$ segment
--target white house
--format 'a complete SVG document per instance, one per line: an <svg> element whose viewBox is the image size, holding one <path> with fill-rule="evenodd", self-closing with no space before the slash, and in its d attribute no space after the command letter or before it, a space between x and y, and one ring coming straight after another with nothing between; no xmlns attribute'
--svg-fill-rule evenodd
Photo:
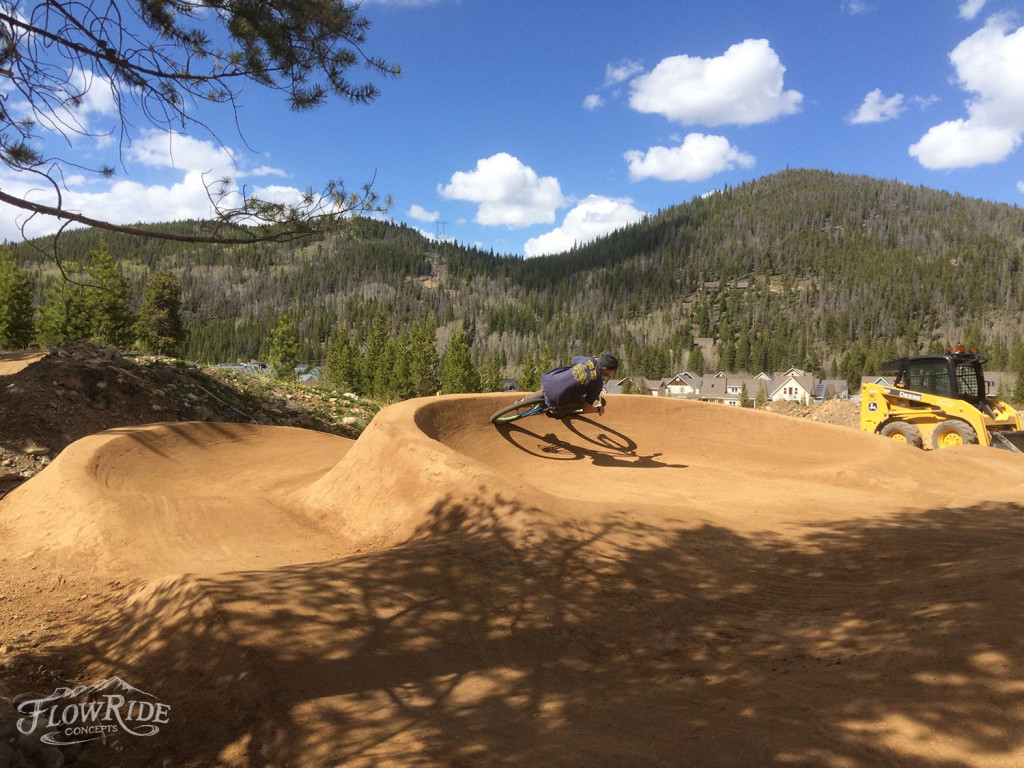
<svg viewBox="0 0 1024 768"><path fill-rule="evenodd" d="M816 392L814 376L797 368L792 368L774 378L768 388L769 399L774 402L780 400L809 403L814 401Z"/></svg>

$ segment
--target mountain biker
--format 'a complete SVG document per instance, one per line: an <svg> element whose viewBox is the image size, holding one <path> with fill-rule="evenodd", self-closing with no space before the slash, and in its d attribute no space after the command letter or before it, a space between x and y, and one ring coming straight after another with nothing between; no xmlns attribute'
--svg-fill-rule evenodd
<svg viewBox="0 0 1024 768"><path fill-rule="evenodd" d="M604 382L604 378L614 375L620 365L617 357L607 350L596 357L575 356L572 361L572 365L560 366L543 373L541 377L542 393L555 408L546 413L555 418L562 418L582 408L583 413L596 413L603 415L604 403L601 397Z"/></svg>

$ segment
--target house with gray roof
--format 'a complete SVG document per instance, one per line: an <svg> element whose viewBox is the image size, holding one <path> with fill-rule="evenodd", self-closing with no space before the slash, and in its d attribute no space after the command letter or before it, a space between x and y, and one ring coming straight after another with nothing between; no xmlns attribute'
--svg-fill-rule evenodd
<svg viewBox="0 0 1024 768"><path fill-rule="evenodd" d="M759 384L759 380L754 377L723 373L719 372L713 376L704 378L698 393L698 399L708 402L713 402L733 406L752 405L756 395Z"/></svg>
<svg viewBox="0 0 1024 768"><path fill-rule="evenodd" d="M685 398L691 398L696 399L699 395L699 391L704 377L687 371L685 371L673 377L662 379L660 390L663 395L672 397Z"/></svg>
<svg viewBox="0 0 1024 768"><path fill-rule="evenodd" d="M811 374L796 367L773 375L763 372L752 376L723 372L701 375L686 371L660 381L659 390L663 396L733 405L753 404L760 394L763 401L786 400L797 402L819 402L826 399L849 397L846 381L833 379L818 380Z"/></svg>
<svg viewBox="0 0 1024 768"><path fill-rule="evenodd" d="M768 397L772 401L814 402L816 391L814 375L796 368L792 368L775 376L768 388Z"/></svg>
<svg viewBox="0 0 1024 768"><path fill-rule="evenodd" d="M825 379L815 381L815 401L821 401L831 399L847 399L849 396L849 390L847 382L843 379Z"/></svg>

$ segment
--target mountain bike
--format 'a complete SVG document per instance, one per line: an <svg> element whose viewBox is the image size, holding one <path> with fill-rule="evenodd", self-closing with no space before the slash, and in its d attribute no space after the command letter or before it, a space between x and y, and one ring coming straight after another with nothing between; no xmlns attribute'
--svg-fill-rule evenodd
<svg viewBox="0 0 1024 768"><path fill-rule="evenodd" d="M533 394L500 409L490 416L490 422L497 425L510 423L526 417L544 413L550 413L557 418L563 418L584 413L582 408L572 409L551 405L543 394Z"/></svg>

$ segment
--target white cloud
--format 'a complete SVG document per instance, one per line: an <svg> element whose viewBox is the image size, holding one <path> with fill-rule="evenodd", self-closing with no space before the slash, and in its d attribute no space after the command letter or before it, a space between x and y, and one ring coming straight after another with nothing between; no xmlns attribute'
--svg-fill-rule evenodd
<svg viewBox="0 0 1024 768"><path fill-rule="evenodd" d="M631 180L636 181L648 178L654 178L666 181L697 181L709 178L717 173L740 166L748 168L755 164L755 158L730 145L726 137L692 133L687 135L680 146L670 148L659 146L651 147L646 153L636 150L626 152L624 156L628 163Z"/></svg>
<svg viewBox="0 0 1024 768"><path fill-rule="evenodd" d="M253 196L262 200L272 201L282 203L288 205L301 206L304 197L304 193L293 186L272 185L260 187L255 187L252 192Z"/></svg>
<svg viewBox="0 0 1024 768"><path fill-rule="evenodd" d="M561 226L550 232L527 241L524 247L524 256L532 257L564 252L576 245L580 245L610 233L627 225L639 221L647 215L633 206L631 200L611 198L591 194L567 213Z"/></svg>
<svg viewBox="0 0 1024 768"><path fill-rule="evenodd" d="M128 157L146 167L160 169L168 181L146 184L133 180L107 180L75 175L65 176L62 203L64 208L91 218L122 224L209 218L213 213L207 186L225 177L239 177L232 150L179 134L169 135L148 130L128 148ZM0 184L6 192L21 198L48 205L57 204L53 192L41 186L35 177L8 172L0 175ZM19 224L28 220L28 213L12 206L0 206L0 239L21 239ZM291 186L272 185L251 189L252 194L263 199L295 204L301 201L303 192ZM50 217L37 216L30 221L26 231L29 237L53 234L61 223ZM240 204L238 188L231 184L222 203L229 206ZM252 175L285 175L281 171L261 166Z"/></svg>
<svg viewBox="0 0 1024 768"><path fill-rule="evenodd" d="M556 210L568 204L555 177L539 177L535 171L507 153L500 153L477 161L475 170L468 172L459 171L453 174L448 185L438 185L438 192L442 197L478 203L476 223L489 226L503 225L510 228L523 227L534 224L554 222Z"/></svg>
<svg viewBox="0 0 1024 768"><path fill-rule="evenodd" d="M629 60L624 60L616 64L610 64L606 65L606 69L605 86L611 86L616 85L627 80L634 75L643 71L643 67L641 63Z"/></svg>
<svg viewBox="0 0 1024 768"><path fill-rule="evenodd" d="M876 123L883 122L896 118L903 111L904 99L903 94L897 94L889 98L884 97L881 90L876 88L867 95L856 113L849 118L850 122L854 124Z"/></svg>
<svg viewBox="0 0 1024 768"><path fill-rule="evenodd" d="M978 95L969 105L970 117L990 124L1024 129L1024 26L1010 32L1008 17L994 17L980 30L959 44L950 55L950 59L957 71L958 78L965 90Z"/></svg>
<svg viewBox="0 0 1024 768"><path fill-rule="evenodd" d="M110 79L75 69L69 77L69 84L73 91L83 95L83 99L77 110L83 113L107 116L117 115L118 109Z"/></svg>
<svg viewBox="0 0 1024 768"><path fill-rule="evenodd" d="M852 15L857 15L869 12L871 8L869 4L863 0L843 0L841 7L843 11Z"/></svg>
<svg viewBox="0 0 1024 768"><path fill-rule="evenodd" d="M60 103L51 110L46 108L47 103L37 101L36 112L29 102L20 98L21 93L5 82L2 88L5 99L12 99L7 105L8 113L20 119L29 119L37 122L47 130L63 133L72 144L81 137L91 134L102 145L109 144L111 140L107 134L113 130L113 125L99 129L94 127L93 122L97 117L103 118L117 115L118 110L110 80L80 69L67 71L66 86L59 86L53 96Z"/></svg>
<svg viewBox="0 0 1024 768"><path fill-rule="evenodd" d="M197 171L187 171L179 182L168 185L144 185L138 182L125 180L116 181L103 190L96 192L79 189L68 189L62 196L64 208L97 219L106 220L116 224L131 224L141 222L158 222L210 216L211 207L201 173ZM33 235L53 233L58 225L52 218L34 220ZM7 208L3 212L0 230L5 237L13 224L13 209ZM33 201L55 204L52 194L27 194ZM19 191L19 196L27 196Z"/></svg>
<svg viewBox="0 0 1024 768"><path fill-rule="evenodd" d="M920 141L909 148L909 154L917 159L924 167L934 170L945 170L964 167L972 167L987 163L999 163L1020 145L1020 132L981 124L967 120L960 119L946 122L931 128Z"/></svg>
<svg viewBox="0 0 1024 768"><path fill-rule="evenodd" d="M601 88L612 90L614 96L618 96L620 91L616 86L627 80L634 75L644 70L641 63L630 60L623 60L615 64L606 64L605 79ZM583 107L591 111L604 106L606 100L600 94L594 93L588 95L584 98Z"/></svg>
<svg viewBox="0 0 1024 768"><path fill-rule="evenodd" d="M247 175L256 177L269 176L277 176L284 177L289 175L281 169L263 165L265 166L259 166L249 171Z"/></svg>
<svg viewBox="0 0 1024 768"><path fill-rule="evenodd" d="M638 76L631 83L630 104L636 111L659 114L685 125L701 124L711 126L727 124L751 125L770 121L780 116L799 111L803 96L797 91L783 89L784 67L767 40L748 40L732 46L721 56L707 59L682 55L663 59L650 73Z"/></svg>
<svg viewBox="0 0 1024 768"><path fill-rule="evenodd" d="M986 0L968 0L962 3L959 8L959 14L962 19L969 20L973 20L980 13L986 2Z"/></svg>
<svg viewBox="0 0 1024 768"><path fill-rule="evenodd" d="M1023 194L1024 194L1024 181L1018 181L1017 186L1018 190Z"/></svg>
<svg viewBox="0 0 1024 768"><path fill-rule="evenodd" d="M198 140L186 135L173 132L168 133L151 129L144 129L140 138L133 141L128 149L127 154L129 158L145 166L160 168L174 168L203 171L219 175L232 175L236 171L234 155L228 148L218 146L209 141Z"/></svg>
<svg viewBox="0 0 1024 768"><path fill-rule="evenodd" d="M949 57L956 71L959 85L974 96L967 104L968 117L945 122L930 129L909 151L923 166L932 169L948 169L1002 161L1020 145L1024 127L1024 26L1011 31L1008 16L991 17L984 27L957 45Z"/></svg>
<svg viewBox="0 0 1024 768"><path fill-rule="evenodd" d="M412 204L407 214L412 218L419 221L431 223L438 221L440 213L437 211L430 212L418 204Z"/></svg>

